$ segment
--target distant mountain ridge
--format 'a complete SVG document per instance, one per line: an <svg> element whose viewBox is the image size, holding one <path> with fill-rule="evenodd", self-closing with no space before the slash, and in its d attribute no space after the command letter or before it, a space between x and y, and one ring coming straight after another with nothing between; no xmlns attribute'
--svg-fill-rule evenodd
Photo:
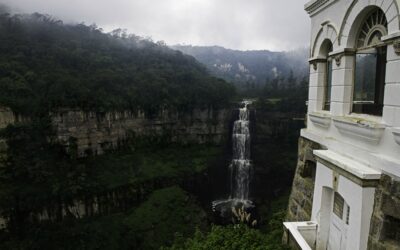
<svg viewBox="0 0 400 250"><path fill-rule="evenodd" d="M216 76L240 85L250 83L258 85L263 85L271 80L278 78L286 78L292 74L293 77L300 79L307 76L309 68L307 63L308 57L308 48L295 50L287 52L274 52L266 50L241 51L228 49L218 46L202 46L180 45L175 45L170 47L192 56L202 63L206 65L210 72Z"/></svg>

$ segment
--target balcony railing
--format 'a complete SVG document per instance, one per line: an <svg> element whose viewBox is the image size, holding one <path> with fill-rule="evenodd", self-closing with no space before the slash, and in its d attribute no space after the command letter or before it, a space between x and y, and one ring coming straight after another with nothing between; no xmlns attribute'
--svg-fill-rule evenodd
<svg viewBox="0 0 400 250"><path fill-rule="evenodd" d="M298 250L315 250L316 241L317 233L317 229L318 223L311 221L306 222L287 222L283 223L285 231L284 239L285 243L293 249Z"/></svg>

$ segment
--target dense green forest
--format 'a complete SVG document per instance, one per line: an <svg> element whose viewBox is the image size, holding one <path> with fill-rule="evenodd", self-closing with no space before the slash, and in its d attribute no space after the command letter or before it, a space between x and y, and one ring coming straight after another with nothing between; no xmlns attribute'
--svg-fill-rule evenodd
<svg viewBox="0 0 400 250"><path fill-rule="evenodd" d="M11 15L4 12L0 17L0 104L7 106L20 113L28 114L37 109L53 110L64 107L99 111L141 109L149 113L156 112L161 108L172 107L182 110L189 110L194 108L215 107L226 105L234 94L233 86L208 74L205 68L192 57L170 49L161 43L157 43L117 30L107 34L94 25L89 26L82 24L70 25L46 15L37 14L27 15Z"/></svg>
<svg viewBox="0 0 400 250"><path fill-rule="evenodd" d="M47 15L12 15L2 12L0 19L0 105L11 108L13 112L26 118L0 131L1 139L5 139L8 145L5 154L0 156L0 212L2 217L7 219L7 228L0 231L1 249L154 249L151 238L154 233L160 234L157 247L170 242L175 231L194 232L200 208L192 197L180 188L161 190L182 183L207 170L210 161L222 153L216 145L173 145L161 138L133 138L117 151L108 153L102 156L77 159L73 142L67 152L57 141L57 135L51 121L51 113L61 109L78 109L97 112L143 110L149 119L163 109L172 109L182 112L190 112L195 109L216 109L229 106L236 93L233 85L211 76L204 67L193 58L168 48L164 45L116 30L110 33L105 33L95 26L65 24ZM75 205L77 199L95 208L96 212L86 210L83 214L91 215L80 221L66 207ZM149 221L143 221L142 213L148 213L148 218L164 223L159 228L170 232L162 232ZM169 228L164 221L165 216L171 218L177 229ZM187 210L196 215L189 219L193 224L187 225ZM149 205L155 202L158 209L148 211ZM145 236L146 226L145 222L150 223L149 236ZM142 235L149 240L135 239L134 235ZM118 242L124 238L124 245Z"/></svg>

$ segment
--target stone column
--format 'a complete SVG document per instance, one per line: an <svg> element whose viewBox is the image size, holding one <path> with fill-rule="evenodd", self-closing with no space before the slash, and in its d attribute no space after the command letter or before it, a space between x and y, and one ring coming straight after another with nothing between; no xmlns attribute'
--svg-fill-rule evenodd
<svg viewBox="0 0 400 250"><path fill-rule="evenodd" d="M355 51L352 49L343 49L343 50L330 53L330 56L334 57L335 61L333 65L332 76L331 104L331 114L334 116L341 116L349 114L351 112L352 102L353 86L354 78L355 56Z"/></svg>
<svg viewBox="0 0 400 250"><path fill-rule="evenodd" d="M324 99L324 90L326 75L326 59L320 58L315 58L310 60L310 76L309 85L308 108L308 113L310 113L322 110Z"/></svg>
<svg viewBox="0 0 400 250"><path fill-rule="evenodd" d="M386 80L385 86L384 99L383 120L387 125L395 127L400 127L400 99L398 95L400 91L400 38L397 38L394 42L388 45L387 50Z"/></svg>

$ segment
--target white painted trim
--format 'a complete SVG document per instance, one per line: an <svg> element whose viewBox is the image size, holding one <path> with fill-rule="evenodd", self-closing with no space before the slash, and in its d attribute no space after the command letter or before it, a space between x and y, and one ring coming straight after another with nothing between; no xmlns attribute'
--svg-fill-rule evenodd
<svg viewBox="0 0 400 250"><path fill-rule="evenodd" d="M331 150L314 150L313 153L317 156L323 159L348 172L361 179L366 180L379 180L381 176L380 172L365 165L355 160L340 154L336 153Z"/></svg>
<svg viewBox="0 0 400 250"><path fill-rule="evenodd" d="M333 119L334 123L338 130L342 133L362 140L366 142L377 144L380 140L382 136L383 132L386 127L387 126L383 124L363 119L351 117L334 117Z"/></svg>
<svg viewBox="0 0 400 250"><path fill-rule="evenodd" d="M392 133L397 144L400 145L400 127L395 127L397 128L392 128Z"/></svg>
<svg viewBox="0 0 400 250"><path fill-rule="evenodd" d="M315 112L311 112L313 113L309 113L309 117L312 122L316 125L324 128L328 128L330 126L331 120L331 116L330 114Z"/></svg>
<svg viewBox="0 0 400 250"><path fill-rule="evenodd" d="M317 223L312 221L308 222L285 222L283 223L285 228L289 231L292 236L301 248L303 250L313 250L308 244L300 232L302 230L315 230L315 233L317 233Z"/></svg>

